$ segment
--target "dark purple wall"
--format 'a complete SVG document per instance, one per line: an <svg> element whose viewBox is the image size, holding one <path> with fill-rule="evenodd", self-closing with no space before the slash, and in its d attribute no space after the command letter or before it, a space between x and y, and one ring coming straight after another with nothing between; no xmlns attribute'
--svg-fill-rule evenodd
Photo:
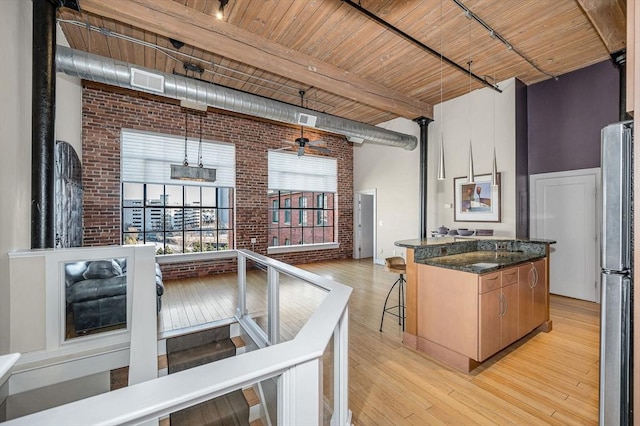
<svg viewBox="0 0 640 426"><path fill-rule="evenodd" d="M556 81L552 79L529 86L527 92L528 128L528 173L532 174L600 167L600 130L607 124L618 121L619 113L619 72L612 62L608 60L564 75Z"/></svg>
<svg viewBox="0 0 640 426"><path fill-rule="evenodd" d="M516 78L515 98L516 114L516 211L516 237L521 238L529 238L529 183L528 160L528 125L527 102L527 86Z"/></svg>

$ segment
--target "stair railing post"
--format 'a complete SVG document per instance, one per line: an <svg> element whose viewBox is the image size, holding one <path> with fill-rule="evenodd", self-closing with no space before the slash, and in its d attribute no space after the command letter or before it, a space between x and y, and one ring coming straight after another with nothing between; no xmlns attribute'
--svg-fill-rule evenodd
<svg viewBox="0 0 640 426"><path fill-rule="evenodd" d="M240 319L246 314L246 259L245 255L241 252L237 250L237 266L238 288L237 308L236 313L237 318Z"/></svg>
<svg viewBox="0 0 640 426"><path fill-rule="evenodd" d="M276 345L279 341L280 332L279 319L279 272L273 267L269 266L268 269L268 333L270 345Z"/></svg>
<svg viewBox="0 0 640 426"><path fill-rule="evenodd" d="M277 411L278 424L289 425L322 425L322 366L321 359L314 359L305 363L297 365L282 373L278 380L278 394Z"/></svg>
<svg viewBox="0 0 640 426"><path fill-rule="evenodd" d="M334 384L334 410L331 422L331 426L346 426L351 424L351 412L349 409L348 398L348 325L349 311L347 305L334 332L334 376L333 380Z"/></svg>

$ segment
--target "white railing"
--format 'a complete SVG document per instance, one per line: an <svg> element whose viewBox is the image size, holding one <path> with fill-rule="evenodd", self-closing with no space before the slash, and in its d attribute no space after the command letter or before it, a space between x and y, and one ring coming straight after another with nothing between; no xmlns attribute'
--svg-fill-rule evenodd
<svg viewBox="0 0 640 426"><path fill-rule="evenodd" d="M110 425L137 424L158 419L171 413L271 378L276 378L278 388L277 423L285 425L306 425L323 424L323 404L322 358L326 347L333 338L333 403L332 425L348 426L351 422L351 413L348 406L348 302L351 291L349 287L300 269L246 250L237 250L238 268L238 302L236 318L250 334L259 329L247 314L246 305L247 282L246 259L265 266L268 272L268 346L230 358L151 380L12 420L6 425L89 425ZM278 277L281 272L327 291L327 295L292 341L278 343ZM137 307L134 299L133 311Z"/></svg>

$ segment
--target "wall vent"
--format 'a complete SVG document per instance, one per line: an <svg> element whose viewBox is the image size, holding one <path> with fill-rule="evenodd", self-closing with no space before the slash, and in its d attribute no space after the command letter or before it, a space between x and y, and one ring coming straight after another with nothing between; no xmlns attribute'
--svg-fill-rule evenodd
<svg viewBox="0 0 640 426"><path fill-rule="evenodd" d="M315 127L316 122L317 118L316 116L310 115L304 113L300 113L298 119L298 124L303 125L309 127Z"/></svg>
<svg viewBox="0 0 640 426"><path fill-rule="evenodd" d="M131 80L130 82L131 86L146 90L155 92L160 93L164 93L164 76L147 72L142 70L131 67Z"/></svg>

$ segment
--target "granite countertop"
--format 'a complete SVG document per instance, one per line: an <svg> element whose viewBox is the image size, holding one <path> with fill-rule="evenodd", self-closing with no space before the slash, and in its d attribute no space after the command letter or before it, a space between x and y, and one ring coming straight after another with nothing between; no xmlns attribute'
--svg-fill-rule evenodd
<svg viewBox="0 0 640 426"><path fill-rule="evenodd" d="M466 242L483 241L499 242L499 241L519 243L531 243L554 244L557 242L553 240L535 239L517 238L513 238L490 236L484 237L471 236L467 237L461 236L447 236L445 237L436 237L420 239L419 238L396 241L394 245L402 247L411 248L435 246L450 245Z"/></svg>
<svg viewBox="0 0 640 426"><path fill-rule="evenodd" d="M519 251L473 251L464 253L430 258L421 260L420 263L433 266L478 274L490 272L505 268L521 263L537 260L546 257L542 254L538 253L530 253Z"/></svg>

